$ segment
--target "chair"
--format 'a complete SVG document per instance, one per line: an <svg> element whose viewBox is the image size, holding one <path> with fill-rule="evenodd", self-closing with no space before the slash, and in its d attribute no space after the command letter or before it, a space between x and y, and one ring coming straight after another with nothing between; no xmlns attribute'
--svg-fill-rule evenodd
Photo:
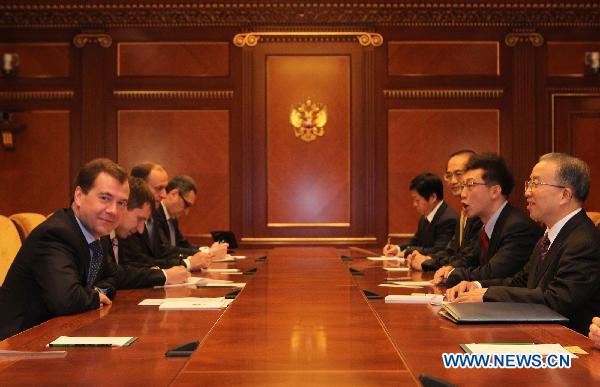
<svg viewBox="0 0 600 387"><path fill-rule="evenodd" d="M600 212L587 212L588 217L591 219L598 229L599 227L600 229Z"/></svg>
<svg viewBox="0 0 600 387"><path fill-rule="evenodd" d="M9 218L0 215L0 286L1 286L12 263L17 253L21 246L21 240L18 232L14 224Z"/></svg>
<svg viewBox="0 0 600 387"><path fill-rule="evenodd" d="M14 222L16 226L22 241L31 233L31 231L46 219L43 214L31 213L18 213L10 216L9 218Z"/></svg>

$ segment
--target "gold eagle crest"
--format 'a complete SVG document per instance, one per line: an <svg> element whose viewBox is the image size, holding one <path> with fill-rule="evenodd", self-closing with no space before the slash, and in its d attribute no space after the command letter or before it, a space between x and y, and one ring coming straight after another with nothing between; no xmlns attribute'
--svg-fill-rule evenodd
<svg viewBox="0 0 600 387"><path fill-rule="evenodd" d="M294 128L295 136L306 142L314 141L318 136L320 137L324 135L324 127L327 121L327 113L326 108L323 104L317 103L313 103L309 96L305 103L293 105L290 115L290 123Z"/></svg>

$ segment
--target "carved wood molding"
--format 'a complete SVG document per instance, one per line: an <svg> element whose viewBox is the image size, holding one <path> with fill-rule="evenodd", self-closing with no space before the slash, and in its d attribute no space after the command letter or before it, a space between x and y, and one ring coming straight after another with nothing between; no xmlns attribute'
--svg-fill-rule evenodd
<svg viewBox="0 0 600 387"><path fill-rule="evenodd" d="M233 90L114 90L113 94L116 98L133 99L229 99L233 98L234 93Z"/></svg>
<svg viewBox="0 0 600 387"><path fill-rule="evenodd" d="M47 100L66 99L70 99L74 97L74 91L70 90L61 90L57 91L0 91L0 99L15 100L19 100L42 99Z"/></svg>
<svg viewBox="0 0 600 387"><path fill-rule="evenodd" d="M455 98L483 99L502 98L504 89L433 89L429 90L417 89L389 89L387 90L383 90L384 97L389 98L423 99L438 98L446 98L457 99Z"/></svg>
<svg viewBox="0 0 600 387"><path fill-rule="evenodd" d="M17 3L0 5L0 28L31 27L81 27L85 26L122 27L230 26L287 25L337 25L342 24L380 26L518 26L589 27L600 25L600 5L597 1L563 2L530 2L522 0L511 2L412 2L408 3L384 2L259 2L255 1L239 2L215 1L211 2L179 3L175 2L151 3L134 2L122 4L115 2L99 2L92 4L81 1L77 4Z"/></svg>
<svg viewBox="0 0 600 387"><path fill-rule="evenodd" d="M86 44L91 43L95 43L99 44L102 48L109 48L112 44L112 38L110 35L102 33L82 33L74 36L73 41L75 47L79 48L83 48Z"/></svg>
<svg viewBox="0 0 600 387"><path fill-rule="evenodd" d="M544 39L542 35L538 33L532 32L511 32L506 35L505 40L505 44L510 47L515 47L519 43L524 43L529 42L535 47L541 47L544 43Z"/></svg>
<svg viewBox="0 0 600 387"><path fill-rule="evenodd" d="M232 41L236 46L241 47L247 46L250 47L256 46L261 38L273 39L284 42L308 41L312 42L317 41L329 41L339 39L346 39L349 37L356 39L361 46L370 46L377 47L383 45L383 36L377 33L363 32L333 31L267 31L263 32L252 32L236 34Z"/></svg>

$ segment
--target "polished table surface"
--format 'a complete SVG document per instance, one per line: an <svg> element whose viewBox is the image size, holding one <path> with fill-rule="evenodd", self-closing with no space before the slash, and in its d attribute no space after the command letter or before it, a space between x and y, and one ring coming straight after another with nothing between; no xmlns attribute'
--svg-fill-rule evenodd
<svg viewBox="0 0 600 387"><path fill-rule="evenodd" d="M0 343L0 349L43 351L46 344L61 335L82 336L139 336L138 340L127 348L67 348L67 357L55 359L0 360L0 385L13 384L172 385L418 385L417 377L423 372L462 385L504 384L509 385L591 385L600 383L600 351L593 349L590 340L561 326L534 324L488 325L455 325L437 315L438 307L425 305L386 304L381 300L367 300L361 290L368 290L381 294L406 294L422 290L378 287L387 277L381 262L367 261L362 254L353 253L352 261L342 262L339 250L328 248L277 248L269 251L266 264L253 259L266 252L247 252L248 258L233 265L243 270L257 268L255 275L216 275L247 284L231 305L224 311L158 311L156 306L137 306L145 298L222 296L233 289L179 288L120 291L111 307L76 315L56 318ZM444 369L441 358L443 352L462 352L457 345L471 342L529 342L577 345L591 354L573 360L572 369L539 370L527 369ZM199 339L201 343L191 358L165 358L164 353L175 345ZM363 275L351 276L349 267L359 270ZM423 273L411 273L411 278L420 279ZM424 290L442 292L441 287Z"/></svg>

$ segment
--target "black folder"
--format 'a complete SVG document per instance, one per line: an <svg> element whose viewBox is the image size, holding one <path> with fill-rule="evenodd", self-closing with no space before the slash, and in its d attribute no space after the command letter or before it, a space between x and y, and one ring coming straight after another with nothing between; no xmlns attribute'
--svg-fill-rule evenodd
<svg viewBox="0 0 600 387"><path fill-rule="evenodd" d="M442 306L439 313L444 317L457 324L482 323L565 323L570 320L542 304L513 303L503 302L485 302L483 303L449 303Z"/></svg>

